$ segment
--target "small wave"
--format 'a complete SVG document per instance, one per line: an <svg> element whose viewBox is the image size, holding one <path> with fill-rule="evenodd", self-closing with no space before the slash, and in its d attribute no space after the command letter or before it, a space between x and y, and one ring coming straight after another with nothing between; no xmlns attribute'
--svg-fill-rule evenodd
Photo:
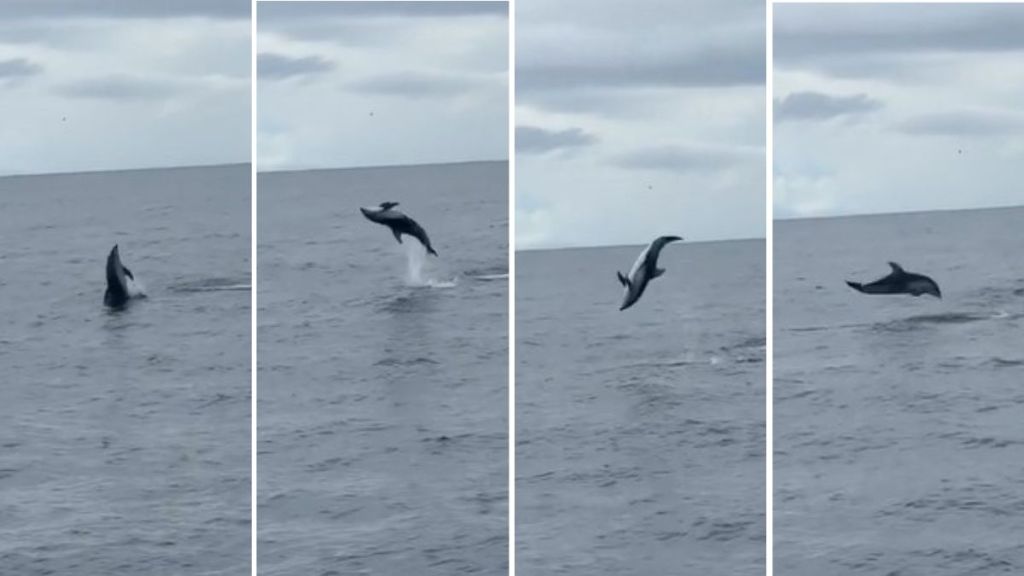
<svg viewBox="0 0 1024 576"><path fill-rule="evenodd" d="M472 279L483 281L508 280L509 276L507 272L502 274L486 274L471 276Z"/></svg>
<svg viewBox="0 0 1024 576"><path fill-rule="evenodd" d="M191 293L196 292L237 291L247 291L251 290L251 284L235 279L211 278L202 280L180 283L172 286L168 289L173 292Z"/></svg>
<svg viewBox="0 0 1024 576"><path fill-rule="evenodd" d="M438 288L442 289L453 288L457 286L457 282L455 278L445 281L446 280L427 279L414 282L410 280L409 285L413 287L428 288Z"/></svg>
<svg viewBox="0 0 1024 576"><path fill-rule="evenodd" d="M424 357L419 357L411 359L385 358L374 363L375 366L389 367L402 366L429 365L436 365L439 363L432 359Z"/></svg>

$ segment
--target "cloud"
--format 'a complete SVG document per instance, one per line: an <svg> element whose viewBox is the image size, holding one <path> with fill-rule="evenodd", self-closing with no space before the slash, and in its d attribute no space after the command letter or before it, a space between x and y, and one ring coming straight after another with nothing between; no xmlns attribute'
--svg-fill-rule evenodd
<svg viewBox="0 0 1024 576"><path fill-rule="evenodd" d="M548 53L537 61L525 63L517 68L517 87L527 95L532 91L577 89L596 87L610 88L651 87L691 88L698 87L723 87L743 85L762 85L765 79L765 65L763 46L750 41L735 39L735 43L714 47L705 47L695 51L680 50L647 54L632 52L627 53L602 51L561 55L558 51Z"/></svg>
<svg viewBox="0 0 1024 576"><path fill-rule="evenodd" d="M132 101L160 100L171 97L178 92L178 88L170 83L122 75L113 75L104 77L80 80L64 84L56 88L56 93L69 98L107 100Z"/></svg>
<svg viewBox="0 0 1024 576"><path fill-rule="evenodd" d="M763 158L763 150L749 150L740 148L710 147L701 147L689 145L668 145L642 148L613 157L613 164L619 167L632 170L655 171L662 171L678 173L705 172L716 172L750 160L759 160Z"/></svg>
<svg viewBox="0 0 1024 576"><path fill-rule="evenodd" d="M88 18L156 18L199 17L237 19L250 18L250 2L246 0L181 0L167 1L139 0L103 0L99 1L73 0L3 0L3 7L0 11L0 20L13 20L46 18L55 19Z"/></svg>
<svg viewBox="0 0 1024 576"><path fill-rule="evenodd" d="M259 53L258 58L258 74L259 78L275 79L279 80L303 76L308 76L322 74L334 69L334 63L317 56L295 57L272 53Z"/></svg>
<svg viewBox="0 0 1024 576"><path fill-rule="evenodd" d="M872 4L822 5L780 4L775 11L774 53L776 68L806 67L838 77L888 77L915 72L914 68L927 55L1024 51L1024 12L1011 4L997 5L935 5L925 12L916 5L888 5L883 8Z"/></svg>
<svg viewBox="0 0 1024 576"><path fill-rule="evenodd" d="M791 93L781 100L776 99L774 105L774 117L777 122L797 120L828 120L836 117L862 115L881 109L884 105L878 100L870 98L865 94L859 94L848 96L834 96L818 92L807 91Z"/></svg>
<svg viewBox="0 0 1024 576"><path fill-rule="evenodd" d="M431 73L407 71L409 72L385 74L370 77L349 83L349 88L359 92L382 95L414 98L421 97L448 97L469 91L474 85L473 81L465 76L446 75Z"/></svg>
<svg viewBox="0 0 1024 576"><path fill-rule="evenodd" d="M592 145L597 141L596 137L577 128L573 128L557 131L553 131L531 126L517 126L516 131L516 151L525 154L543 154L558 150L568 150Z"/></svg>
<svg viewBox="0 0 1024 576"><path fill-rule="evenodd" d="M919 115L908 119L897 125L896 129L903 133L920 136L998 136L1024 133L1024 117L1018 114L995 112L961 110L963 111L945 112Z"/></svg>
<svg viewBox="0 0 1024 576"><path fill-rule="evenodd" d="M338 17L354 17L375 18L394 17L447 18L467 16L507 16L508 10L507 2L487 1L483 2L463 1L452 2L440 1L425 2L421 1L389 1L385 2L309 2L301 3L277 2L259 3L258 8L258 15L260 19L266 18L277 23L293 19L310 19Z"/></svg>
<svg viewBox="0 0 1024 576"><path fill-rule="evenodd" d="M40 65L23 58L15 58L17 59L0 60L0 81L7 80L18 80L37 75L41 73L43 69Z"/></svg>

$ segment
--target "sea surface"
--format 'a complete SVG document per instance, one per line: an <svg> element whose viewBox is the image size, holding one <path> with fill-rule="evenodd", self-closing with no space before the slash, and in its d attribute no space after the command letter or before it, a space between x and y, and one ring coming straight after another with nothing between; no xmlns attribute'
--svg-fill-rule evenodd
<svg viewBox="0 0 1024 576"><path fill-rule="evenodd" d="M238 576L249 574L250 498L250 167L232 166L0 178L0 496L0 573L20 576L62 574L106 576L112 574ZM116 312L103 307L106 256L116 242L124 262L146 288L149 297Z"/></svg>
<svg viewBox="0 0 1024 576"><path fill-rule="evenodd" d="M782 576L857 575L920 576L1024 574L1024 250L1024 209L1006 209L784 221L775 224L775 407L775 574ZM871 281L889 273L888 260L933 278L941 287L943 298L866 295L848 289L843 280Z"/></svg>
<svg viewBox="0 0 1024 576"><path fill-rule="evenodd" d="M518 252L516 263L516 374L517 576L564 575L657 575L680 574L759 576L765 573L765 245L759 241L668 244L658 262L668 272L651 283L637 305L619 312L622 289L614 272L628 272L643 246Z"/></svg>
<svg viewBox="0 0 1024 576"><path fill-rule="evenodd" d="M402 575L507 574L508 424L508 166L505 161L445 165L265 173L258 178L259 307L258 382L259 571L264 575ZM427 256L416 240L405 236L399 245L386 227L366 220L357 208L391 201L425 228L439 257Z"/></svg>

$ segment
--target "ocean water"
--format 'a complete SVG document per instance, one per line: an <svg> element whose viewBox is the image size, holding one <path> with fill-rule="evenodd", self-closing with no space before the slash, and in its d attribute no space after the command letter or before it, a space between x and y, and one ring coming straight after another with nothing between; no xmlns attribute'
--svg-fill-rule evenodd
<svg viewBox="0 0 1024 576"><path fill-rule="evenodd" d="M658 262L668 272L652 282L638 304L620 313L621 288L614 271L628 272L642 246L518 252L516 264L517 576L561 574L583 575L682 574L758 576L764 574L765 526L765 296L764 241L669 244Z"/></svg>
<svg viewBox="0 0 1024 576"><path fill-rule="evenodd" d="M931 576L1024 574L1024 267L1023 208L792 221L775 223L775 252L775 574L788 576L849 575ZM890 259L938 281L944 298L862 295L846 287L844 280L872 280L888 274Z"/></svg>
<svg viewBox="0 0 1024 576"><path fill-rule="evenodd" d="M0 178L0 430L0 573L23 575L243 575L249 573L250 418L249 165ZM147 289L149 297L115 313L103 307L106 253L119 242L123 261Z"/></svg>
<svg viewBox="0 0 1024 576"><path fill-rule="evenodd" d="M259 278L258 482L259 570L263 575L507 574L508 247L507 162L481 162L448 165L268 173L259 175L258 208ZM357 208L392 201L424 227L440 257L426 256L416 240L404 236L400 246L386 227L367 221Z"/></svg>

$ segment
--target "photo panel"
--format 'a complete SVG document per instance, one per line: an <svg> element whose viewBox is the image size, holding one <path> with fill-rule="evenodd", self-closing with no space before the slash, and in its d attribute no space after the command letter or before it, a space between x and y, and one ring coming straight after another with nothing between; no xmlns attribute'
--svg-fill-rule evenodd
<svg viewBox="0 0 1024 576"><path fill-rule="evenodd" d="M553 574L591 575L648 574L760 575L765 573L765 100L765 5L761 2L569 1L518 0L516 14L516 561L518 576Z"/></svg>
<svg viewBox="0 0 1024 576"><path fill-rule="evenodd" d="M248 574L250 570L251 191L251 33L250 2L242 0L197 3L28 1L10 0L0 4L0 217L0 415L4 430L0 450L0 572L7 574Z"/></svg>
<svg viewBox="0 0 1024 576"><path fill-rule="evenodd" d="M774 532L776 573L791 576L830 574L912 574L946 575L1016 573L1024 567L1020 494L1024 488L1024 399L1020 391L1024 370L1020 341L1024 299L1023 235L1024 197L1017 178L1024 155L1024 33L1024 4L779 4L774 7Z"/></svg>
<svg viewBox="0 0 1024 576"><path fill-rule="evenodd" d="M258 454L258 561L260 574L505 574L508 570L508 179L508 5L500 2L345 2L258 3Z"/></svg>

